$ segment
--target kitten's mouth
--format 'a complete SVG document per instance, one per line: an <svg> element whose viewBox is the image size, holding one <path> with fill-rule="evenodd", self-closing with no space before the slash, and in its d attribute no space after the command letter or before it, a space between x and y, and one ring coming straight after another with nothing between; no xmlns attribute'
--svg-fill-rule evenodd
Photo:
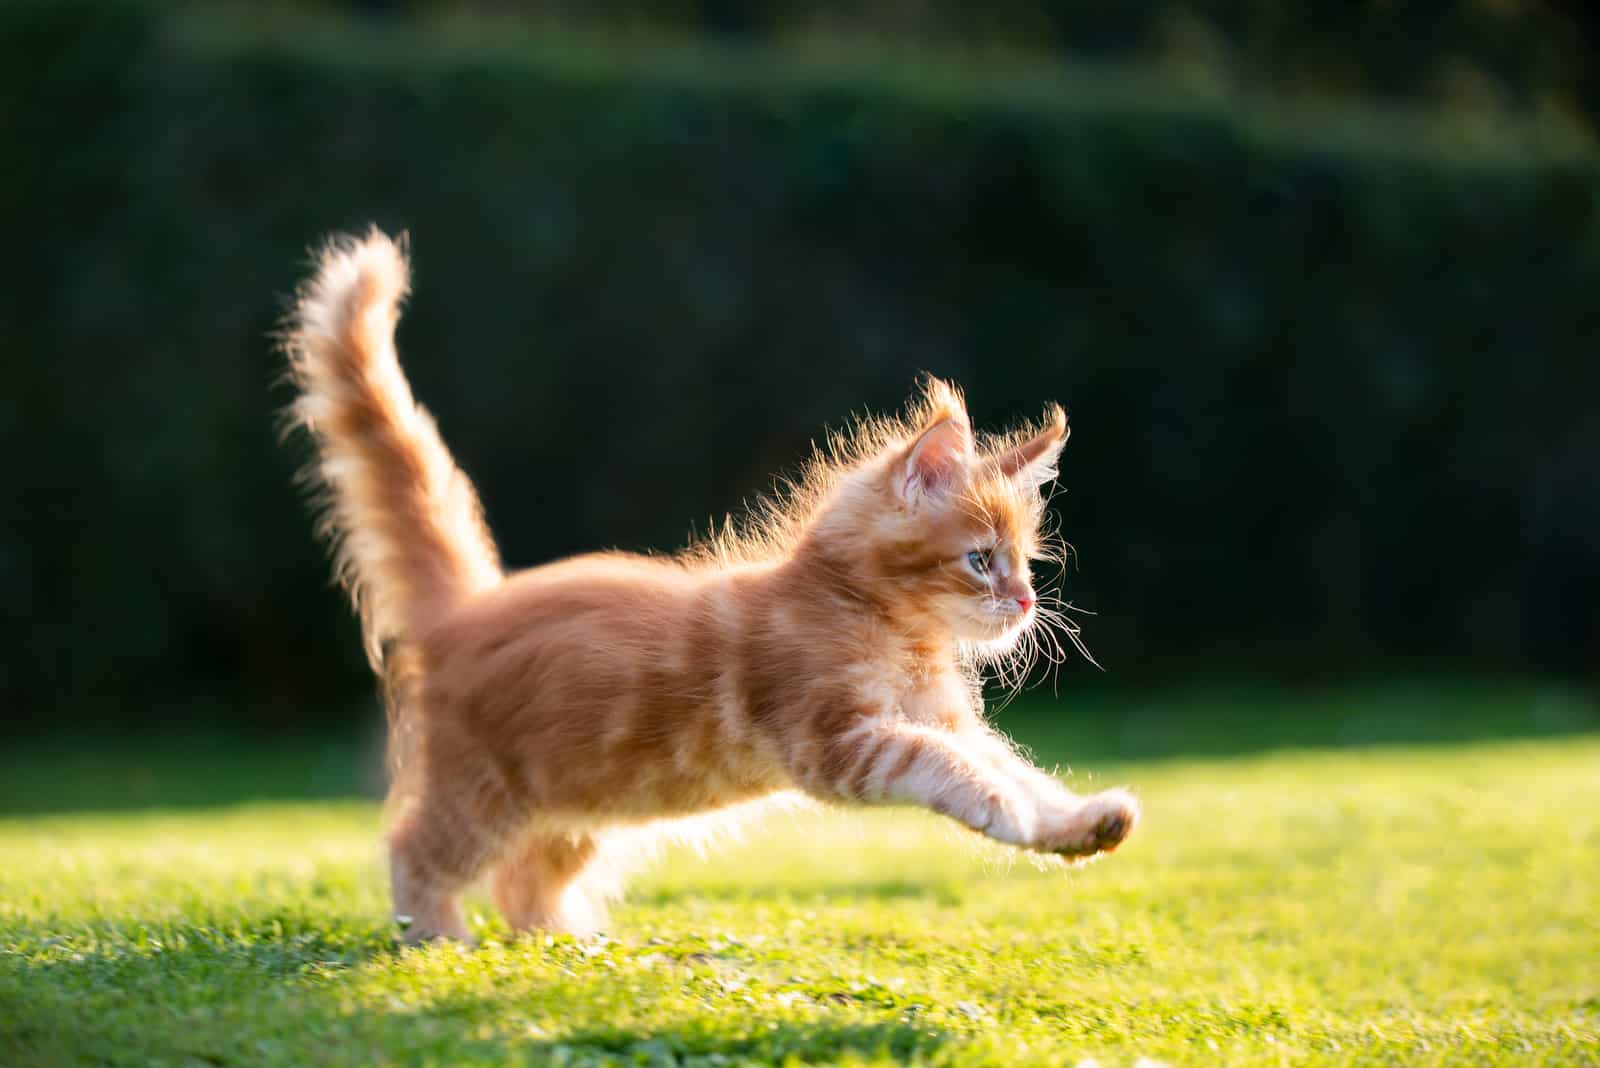
<svg viewBox="0 0 1600 1068"><path fill-rule="evenodd" d="M1009 611L992 607L975 621L986 640L994 640L1009 637L1018 634L1028 626L1033 617L1032 609Z"/></svg>
<svg viewBox="0 0 1600 1068"><path fill-rule="evenodd" d="M1028 621L1033 617L1034 609L1031 603L1025 608L1016 606L1014 602L997 601L986 604L986 617L1007 628Z"/></svg>

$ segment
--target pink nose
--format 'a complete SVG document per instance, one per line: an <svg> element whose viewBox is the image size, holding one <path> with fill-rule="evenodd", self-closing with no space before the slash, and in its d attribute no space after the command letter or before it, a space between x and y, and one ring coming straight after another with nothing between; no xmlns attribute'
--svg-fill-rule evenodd
<svg viewBox="0 0 1600 1068"><path fill-rule="evenodd" d="M1019 611L1025 613L1036 603L1036 599L1029 595L1023 595L1015 599L1019 607Z"/></svg>

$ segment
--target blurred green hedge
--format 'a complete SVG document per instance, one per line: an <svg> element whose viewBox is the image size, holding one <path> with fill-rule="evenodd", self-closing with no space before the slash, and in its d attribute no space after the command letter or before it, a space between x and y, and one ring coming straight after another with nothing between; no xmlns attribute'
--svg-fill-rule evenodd
<svg viewBox="0 0 1600 1068"><path fill-rule="evenodd" d="M120 4L60 2L0 6L0 131L14 151L0 175L10 254L0 259L0 495L0 694L12 720L61 722L107 714L135 723L229 704L229 714L310 718L366 689L357 645L289 477L301 457L274 440L280 364L267 339L318 235L375 222L412 233L419 288L400 340L414 382L480 487L511 563L597 546L672 547L797 459L822 424L902 400L918 368L956 377L985 423L1065 402L1075 425L1058 502L1079 566L1067 576L1093 648L1114 675L1249 663L1317 673L1409 661L1593 669L1600 649L1600 169L1591 157L1522 127L1448 128L1381 114L1295 112L1103 72L1082 74L777 58L739 49L604 47L590 39L314 21L261 24Z"/></svg>
<svg viewBox="0 0 1600 1068"><path fill-rule="evenodd" d="M1600 15L1587 0L1096 0L851 0L847 4L828 0L255 0L258 5L284 9L360 10L394 17L527 18L618 33L700 33L736 40L835 46L843 40L874 41L881 47L930 46L972 54L1094 58L1195 71L1251 90L1341 98L1373 96L1422 102L1431 107L1531 111L1554 106L1600 118L1600 80L1592 70L1600 38Z"/></svg>

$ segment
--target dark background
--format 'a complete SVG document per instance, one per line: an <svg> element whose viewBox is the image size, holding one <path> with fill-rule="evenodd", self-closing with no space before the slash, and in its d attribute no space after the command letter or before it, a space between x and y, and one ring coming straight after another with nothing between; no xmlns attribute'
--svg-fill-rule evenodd
<svg viewBox="0 0 1600 1068"><path fill-rule="evenodd" d="M980 424L996 426L1060 400L1074 425L1057 504L1077 558L1065 581L1105 675L1070 663L1062 688L1227 676L1294 682L1399 673L1594 677L1600 669L1600 90L1584 8L1542 3L1096 3L273 4L245 6L34 1L0 5L0 215L8 225L0 290L0 715L11 728L230 720L274 725L348 719L372 702L357 637L291 480L305 447L277 443L274 412L289 399L269 336L321 235L374 223L412 235L418 290L399 337L410 376L481 492L510 565L601 546L670 549L762 489L850 412L899 406L922 369L958 379Z"/></svg>

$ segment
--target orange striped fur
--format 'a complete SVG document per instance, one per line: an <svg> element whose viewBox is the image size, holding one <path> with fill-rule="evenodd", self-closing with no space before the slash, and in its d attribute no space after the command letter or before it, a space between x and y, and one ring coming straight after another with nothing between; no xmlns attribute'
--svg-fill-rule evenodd
<svg viewBox="0 0 1600 1068"><path fill-rule="evenodd" d="M979 670L1045 632L1028 563L1044 550L1042 492L1068 434L1063 412L1052 405L1041 424L998 439L975 437L958 390L929 379L903 419L865 419L831 440L795 482L744 522L673 558L595 553L503 575L472 487L409 392L392 340L409 273L403 250L376 231L332 242L300 296L285 345L299 396L289 413L318 446L310 476L320 488L338 573L360 613L368 655L386 688L391 717L392 817L388 834L394 907L411 939L468 936L457 901L466 885L488 873L496 901L513 927L585 932L599 928L618 882L618 841L629 832L794 790L827 801L925 806L996 840L1045 854L1081 859L1115 848L1134 827L1139 809L1122 790L1080 798L1025 761L983 718Z"/></svg>

